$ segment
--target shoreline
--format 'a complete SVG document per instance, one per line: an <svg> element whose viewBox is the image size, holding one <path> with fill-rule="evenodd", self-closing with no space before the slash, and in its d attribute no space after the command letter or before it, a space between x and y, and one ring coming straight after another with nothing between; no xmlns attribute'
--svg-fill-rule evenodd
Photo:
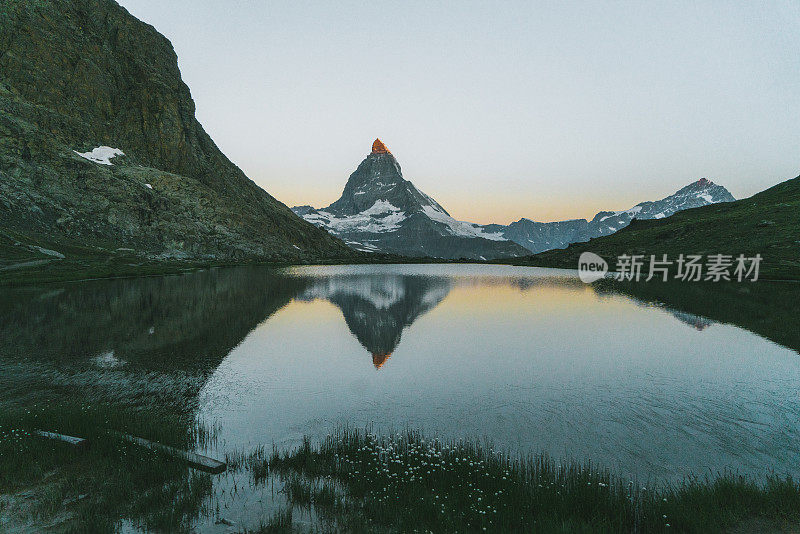
<svg viewBox="0 0 800 534"><path fill-rule="evenodd" d="M451 260L447 259L406 257L402 256L385 255L377 258L366 258L360 261L356 258L330 259L320 259L313 261L291 261L275 262L254 260L250 261L206 261L202 260L188 261L158 262L133 264L128 262L100 263L93 265L78 264L81 260L74 260L75 263L56 260L46 263L33 265L28 261L24 267L16 268L12 266L0 269L0 289L23 288L40 284L59 283L74 283L99 280L128 279L185 274L215 268L243 267L254 266L269 268L278 268L308 265L330 265L445 264L466 264L548 268L576 270L573 266L567 265L562 262L536 262L526 258L514 259L501 259L486 261L466 259ZM769 271L760 273L759 281L769 282L800 283L800 277L775 277Z"/></svg>

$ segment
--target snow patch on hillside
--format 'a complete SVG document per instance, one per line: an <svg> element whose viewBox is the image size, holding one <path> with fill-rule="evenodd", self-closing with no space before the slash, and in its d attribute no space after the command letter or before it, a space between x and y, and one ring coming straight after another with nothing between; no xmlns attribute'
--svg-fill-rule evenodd
<svg viewBox="0 0 800 534"><path fill-rule="evenodd" d="M613 215L610 215L600 218L598 222L601 222L609 218L614 217L618 217L624 214L631 218L633 218L636 214L640 213L642 209L641 204L627 210L619 211L613 213Z"/></svg>
<svg viewBox="0 0 800 534"><path fill-rule="evenodd" d="M407 214L387 201L377 200L370 208L352 216L339 217L329 212L321 210L304 215L304 219L313 224L324 227L335 234L354 231L374 233L384 233L396 230L407 217Z"/></svg>
<svg viewBox="0 0 800 534"><path fill-rule="evenodd" d="M452 235L464 237L474 238L478 237L496 241L506 241L501 232L490 233L485 231L481 226L473 223L458 221L449 215L437 209L433 206L423 206L423 212L432 220L445 224L448 228Z"/></svg>
<svg viewBox="0 0 800 534"><path fill-rule="evenodd" d="M88 152L82 153L75 151L74 152L81 157L99 164L106 165L114 165L110 160L117 156L123 156L125 155L122 150L106 146L99 146Z"/></svg>

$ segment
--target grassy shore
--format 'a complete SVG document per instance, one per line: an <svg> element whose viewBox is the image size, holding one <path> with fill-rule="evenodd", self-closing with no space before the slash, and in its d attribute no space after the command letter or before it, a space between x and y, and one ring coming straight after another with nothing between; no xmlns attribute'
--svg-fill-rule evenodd
<svg viewBox="0 0 800 534"><path fill-rule="evenodd" d="M276 451L267 459L260 450L244 461L256 480L265 480L268 472L284 480L286 494L294 507L312 507L332 531L447 532L726 532L737 527L749 531L748 525L773 528L796 528L800 521L800 485L790 478L769 478L763 485L731 473L712 478L691 478L678 485L645 487L589 463L559 462L542 455L522 459L509 457L472 441L449 443L426 439L412 430L383 438L356 430L341 429L317 446L307 440L296 451L281 454ZM291 512L280 511L262 532L269 532L291 524Z"/></svg>
<svg viewBox="0 0 800 534"><path fill-rule="evenodd" d="M295 451L268 451L263 445L250 451L227 454L229 473L244 473L254 488L273 486L285 502L254 525L236 525L240 532L477 532L726 532L795 531L800 525L800 485L791 478L772 477L761 483L729 473L713 478L687 478L682 484L645 486L587 462L557 461L543 455L520 458L503 454L475 441L444 442L410 431L382 436L343 427L317 445L306 439ZM193 471L179 461L117 439L107 429L127 432L176 447L189 449L212 442L216 433L184 416L151 410L130 410L109 406L62 406L14 408L0 413L0 531L7 527L36 529L51 526L62 532L114 532L124 520L146 531L189 532L197 520L213 518L214 477ZM35 436L37 428L88 438L92 445L84 451ZM295 520L300 513L306 520L301 523Z"/></svg>
<svg viewBox="0 0 800 534"><path fill-rule="evenodd" d="M115 532L122 518L147 531L187 532L200 513L212 488L212 477L192 471L183 464L154 451L131 444L107 432L111 430L126 432L177 447L190 447L213 438L204 427L194 424L191 419L159 410L130 410L108 405L93 406L65 404L4 409L0 416L0 532L12 527L32 531L44 529L60 532ZM89 439L89 448L77 449L71 445L37 436L34 431L41 429Z"/></svg>

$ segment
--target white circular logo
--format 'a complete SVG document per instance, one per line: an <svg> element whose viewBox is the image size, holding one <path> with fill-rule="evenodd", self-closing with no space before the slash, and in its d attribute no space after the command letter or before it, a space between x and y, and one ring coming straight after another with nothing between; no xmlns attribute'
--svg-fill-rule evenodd
<svg viewBox="0 0 800 534"><path fill-rule="evenodd" d="M588 284L603 278L608 271L608 264L603 258L598 255L591 252L584 252L579 256L578 274L581 281Z"/></svg>

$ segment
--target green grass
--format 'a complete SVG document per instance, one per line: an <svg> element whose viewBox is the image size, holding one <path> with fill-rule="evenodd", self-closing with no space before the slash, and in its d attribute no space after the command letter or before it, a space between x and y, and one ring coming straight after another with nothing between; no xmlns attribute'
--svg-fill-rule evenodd
<svg viewBox="0 0 800 534"><path fill-rule="evenodd" d="M301 447L289 453L274 452L269 460L269 471L283 479L286 496L295 507L313 507L333 530L405 532L409 531L460 532L483 531L516 532L722 532L751 519L796 526L800 520L800 485L790 478L770 478L763 485L728 472L715 478L691 478L678 485L646 488L592 464L572 461L557 462L543 454L522 459L509 457L472 441L450 443L427 439L413 431L381 438L364 432L343 428L315 447L307 438Z"/></svg>
<svg viewBox="0 0 800 534"><path fill-rule="evenodd" d="M763 258L760 271L762 278L800 280L800 176L779 184L751 197L733 202L717 204L681 211L667 218L655 220L635 220L627 227L611 235L593 239L585 243L575 243L564 249L552 250L524 258L517 258L506 262L515 265L529 265L577 269L579 255L586 251L593 252L604 258L613 270L617 257L623 254L642 254L646 256L667 254L669 259L675 260L679 254L723 254L753 256L760 253Z"/></svg>
<svg viewBox="0 0 800 534"><path fill-rule="evenodd" d="M293 520L293 515L291 509L282 509L273 514L273 515L267 523L261 525L258 529L252 530L244 530L244 534L274 534L292 532Z"/></svg>
<svg viewBox="0 0 800 534"><path fill-rule="evenodd" d="M126 442L107 433L107 429L118 430L177 447L192 448L199 443L209 443L215 436L187 418L160 410L128 410L109 405L81 406L65 404L4 409L0 416L0 495L12 496L26 490L35 497L16 520L39 525L48 523L60 516L59 530L74 532L113 532L121 519L126 518L143 529L179 532L188 531L212 489L211 476L190 471L186 465L162 454ZM78 450L70 445L36 436L34 431L40 429L89 439L89 449Z"/></svg>

